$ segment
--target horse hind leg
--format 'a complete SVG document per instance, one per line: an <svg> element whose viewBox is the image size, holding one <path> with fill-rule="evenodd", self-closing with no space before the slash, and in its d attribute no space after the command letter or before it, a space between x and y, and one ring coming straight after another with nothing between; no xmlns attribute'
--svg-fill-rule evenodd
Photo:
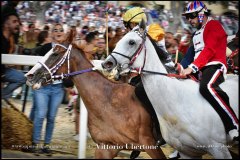
<svg viewBox="0 0 240 160"><path fill-rule="evenodd" d="M133 150L130 156L130 159L134 159L138 157L141 151L137 150Z"/></svg>
<svg viewBox="0 0 240 160"><path fill-rule="evenodd" d="M114 149L97 149L96 147L95 154L95 159L112 159L117 156L120 150Z"/></svg>
<svg viewBox="0 0 240 160"><path fill-rule="evenodd" d="M145 137L140 139L142 139L142 140L140 144L142 144L143 148L149 156L153 159L166 159L166 157L160 147L156 146L156 143L154 139L149 137Z"/></svg>

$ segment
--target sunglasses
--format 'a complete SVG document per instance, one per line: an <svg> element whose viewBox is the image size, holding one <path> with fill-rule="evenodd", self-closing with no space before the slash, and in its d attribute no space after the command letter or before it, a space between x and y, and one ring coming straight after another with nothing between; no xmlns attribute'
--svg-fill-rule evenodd
<svg viewBox="0 0 240 160"><path fill-rule="evenodd" d="M189 18L192 19L196 18L198 15L198 13L196 12L192 13L190 13L186 15L186 19L188 20Z"/></svg>
<svg viewBox="0 0 240 160"><path fill-rule="evenodd" d="M57 32L63 32L65 30L61 29L55 29L52 31Z"/></svg>

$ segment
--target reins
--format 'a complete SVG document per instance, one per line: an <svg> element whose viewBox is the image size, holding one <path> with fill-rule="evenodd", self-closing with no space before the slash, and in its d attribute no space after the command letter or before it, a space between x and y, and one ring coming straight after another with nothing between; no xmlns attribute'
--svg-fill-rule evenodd
<svg viewBox="0 0 240 160"><path fill-rule="evenodd" d="M172 73L165 73L152 71L144 70L133 69L135 70L130 70L129 72L141 74L142 72L145 73L153 74L167 76L168 77L172 77L180 79L186 79L189 77L185 76Z"/></svg>
<svg viewBox="0 0 240 160"><path fill-rule="evenodd" d="M59 78L63 79L66 78L70 76L73 76L85 73L97 70L94 66L93 68L91 68L83 70L72 72L67 74L55 75L54 74L54 79L61 79Z"/></svg>

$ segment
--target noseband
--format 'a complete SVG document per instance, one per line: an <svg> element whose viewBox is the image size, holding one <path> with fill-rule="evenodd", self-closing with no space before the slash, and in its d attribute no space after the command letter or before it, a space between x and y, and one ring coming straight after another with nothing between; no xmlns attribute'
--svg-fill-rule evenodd
<svg viewBox="0 0 240 160"><path fill-rule="evenodd" d="M132 31L136 33L142 38L142 42L141 44L136 51L132 56L127 56L121 53L114 51L110 54L114 60L116 64L118 64L116 59L112 54L114 53L119 55L125 58L129 59L129 61L130 61L128 65L131 66L132 66L135 61L140 54L143 48L145 49L144 62L142 67L136 68L131 68L131 70L134 70L140 73L143 68L144 68L146 57L146 50L145 41L146 36L144 36L146 34L145 31L143 36L142 34L138 31L136 30ZM124 66L120 66L121 69Z"/></svg>
<svg viewBox="0 0 240 160"><path fill-rule="evenodd" d="M66 50L67 50L64 55L56 65L55 65L51 68L47 67L45 63L40 61L37 63L39 63L47 70L49 75L50 75L50 79L46 78L48 77L47 74L44 73L44 78L46 79L46 83L50 83L54 81L55 80L59 79L63 79L65 78L64 74L60 75L54 75L54 74L62 65L65 61L67 58L68 62L68 75L70 72L70 62L69 62L71 50L72 49L72 45L70 44L68 48L67 48L64 46L60 44L55 44L54 49L57 46L59 46L65 49Z"/></svg>

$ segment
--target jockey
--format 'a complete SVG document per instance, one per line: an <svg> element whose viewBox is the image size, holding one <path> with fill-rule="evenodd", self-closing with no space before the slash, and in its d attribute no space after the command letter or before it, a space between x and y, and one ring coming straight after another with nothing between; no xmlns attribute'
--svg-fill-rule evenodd
<svg viewBox="0 0 240 160"><path fill-rule="evenodd" d="M157 145L161 145L166 143L165 142L161 135L159 123L154 109L149 99L148 98L141 82L141 79L139 75L132 78L129 83L132 85L136 86L135 91L135 93L139 100L143 103L146 108L146 109L150 114L153 121L154 128L156 129L157 133L157 138L158 140ZM125 12L125 13L123 16L123 22L128 32L130 31L142 21L142 18L146 23L147 21L147 17L145 13L142 8L138 7L134 7ZM160 31L159 33L155 33L155 37L159 37L161 39L157 39L159 40L162 39L164 35L164 31L158 28L158 31ZM164 56L168 59L167 56L168 58L167 52L163 52L167 55ZM162 48L163 51L165 47L163 44ZM153 28L157 28L153 26Z"/></svg>
<svg viewBox="0 0 240 160"><path fill-rule="evenodd" d="M228 95L218 86L223 82L224 82L227 71L226 56L227 39L227 35L222 26L220 22L210 17L206 6L203 2L199 1L194 1L187 4L185 11L182 15L186 17L190 24L197 29L193 36L193 41L194 49L195 53L194 58L190 65L185 69L180 72L181 75L188 75L194 73L201 72L200 88L200 92L205 99L210 103L222 119L225 129L227 133L227 138L231 140L238 141L238 134L239 136L238 127L238 119L234 112L230 106L229 99Z"/></svg>

